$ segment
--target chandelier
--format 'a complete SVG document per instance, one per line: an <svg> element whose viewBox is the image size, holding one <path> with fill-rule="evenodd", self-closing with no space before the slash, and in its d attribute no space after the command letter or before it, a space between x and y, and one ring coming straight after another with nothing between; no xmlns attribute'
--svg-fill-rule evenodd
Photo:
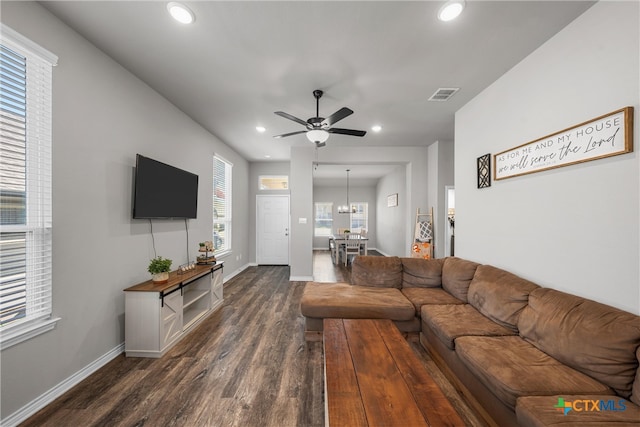
<svg viewBox="0 0 640 427"><path fill-rule="evenodd" d="M356 207L349 204L349 175L350 169L346 169L347 178L346 193L346 205L344 205L338 206L338 213L341 214L352 213L356 213Z"/></svg>

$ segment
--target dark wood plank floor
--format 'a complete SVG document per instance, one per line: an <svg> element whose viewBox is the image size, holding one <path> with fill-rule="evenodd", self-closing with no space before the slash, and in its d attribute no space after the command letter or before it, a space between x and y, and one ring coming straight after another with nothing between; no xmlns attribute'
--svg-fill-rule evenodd
<svg viewBox="0 0 640 427"><path fill-rule="evenodd" d="M273 426L324 426L322 342L304 342L303 320L299 310L299 303L305 282L288 282L289 267L260 266L249 268L225 284L225 299L223 307L213 314L160 359L128 358L119 356L22 424L28 426ZM470 427L482 425L469 410L418 344L412 342L412 347L419 355L436 380L442 382L445 392ZM314 271L320 281L348 281L350 267L334 266L327 252L314 253Z"/></svg>

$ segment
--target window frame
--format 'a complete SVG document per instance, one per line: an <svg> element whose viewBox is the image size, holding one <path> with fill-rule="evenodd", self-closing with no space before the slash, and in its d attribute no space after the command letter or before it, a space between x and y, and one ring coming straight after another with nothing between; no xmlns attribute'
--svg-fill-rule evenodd
<svg viewBox="0 0 640 427"><path fill-rule="evenodd" d="M351 212L349 220L349 228L351 232L357 233L361 233L363 229L368 231L368 224L369 220L368 213L368 202L351 202L350 206L356 206L356 213ZM364 227L354 227L354 217L358 217L364 215L363 221L364 219ZM364 212L359 212L362 206Z"/></svg>
<svg viewBox="0 0 640 427"><path fill-rule="evenodd" d="M333 233L333 202L314 202L314 237L330 237ZM320 220L324 221L328 221L332 224L330 225L328 234L318 233L318 223ZM330 213L330 218L319 218L318 215L319 210L318 209L319 206L324 206L328 207L324 211Z"/></svg>
<svg viewBox="0 0 640 427"><path fill-rule="evenodd" d="M57 56L46 50L7 26L0 23L3 48L24 60L24 67L17 67L14 61L12 68L25 72L24 96L12 91L18 102L24 103L24 125L15 128L8 122L3 122L2 126L6 129L24 129L24 154L25 164L19 173L24 173L25 215L23 223L3 225L2 233L24 234L24 315L0 327L0 350L5 349L53 329L60 318L53 318L52 245L52 192L51 179L52 157L52 67L57 64ZM5 108L2 116L20 118L12 108ZM19 89L23 86L12 86ZM8 78L6 84L11 85ZM7 62L12 60L7 56Z"/></svg>
<svg viewBox="0 0 640 427"><path fill-rule="evenodd" d="M232 252L232 240L233 218L232 213L233 187L232 183L233 171L233 164L220 155L214 154L213 159L213 182L212 200L213 204L212 219L212 237L215 249L213 253L217 256L224 256ZM225 168L225 181L223 186L225 205L224 219L220 219L217 214L216 205L216 199L222 199L216 197L216 161L223 163ZM216 240L216 225L219 229L220 224L224 230L224 246L218 250L217 242L220 238Z"/></svg>

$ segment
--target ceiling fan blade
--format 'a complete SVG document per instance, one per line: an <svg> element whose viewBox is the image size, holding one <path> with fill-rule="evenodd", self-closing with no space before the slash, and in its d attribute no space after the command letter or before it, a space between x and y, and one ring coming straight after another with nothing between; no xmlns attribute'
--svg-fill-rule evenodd
<svg viewBox="0 0 640 427"><path fill-rule="evenodd" d="M339 121L352 114L354 114L352 110L346 107L345 106L328 117L323 121L323 124L330 126L335 123Z"/></svg>
<svg viewBox="0 0 640 427"><path fill-rule="evenodd" d="M283 134L274 136L274 138L281 138L290 136L300 134L308 132L305 130L303 131L299 131Z"/></svg>
<svg viewBox="0 0 640 427"><path fill-rule="evenodd" d="M305 121L289 114L285 112L280 111L276 111L275 114L293 121L303 125L303 126L307 127L310 125Z"/></svg>
<svg viewBox="0 0 640 427"><path fill-rule="evenodd" d="M331 128L327 130L330 133L340 134L354 136L362 137L366 135L366 131L348 129L336 128Z"/></svg>

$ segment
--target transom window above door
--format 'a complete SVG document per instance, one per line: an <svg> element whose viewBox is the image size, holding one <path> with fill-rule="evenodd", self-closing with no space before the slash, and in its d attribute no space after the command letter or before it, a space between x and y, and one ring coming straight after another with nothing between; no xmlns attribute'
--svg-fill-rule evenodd
<svg viewBox="0 0 640 427"><path fill-rule="evenodd" d="M288 185L289 177L284 175L260 175L259 178L259 190L287 190L289 189Z"/></svg>

